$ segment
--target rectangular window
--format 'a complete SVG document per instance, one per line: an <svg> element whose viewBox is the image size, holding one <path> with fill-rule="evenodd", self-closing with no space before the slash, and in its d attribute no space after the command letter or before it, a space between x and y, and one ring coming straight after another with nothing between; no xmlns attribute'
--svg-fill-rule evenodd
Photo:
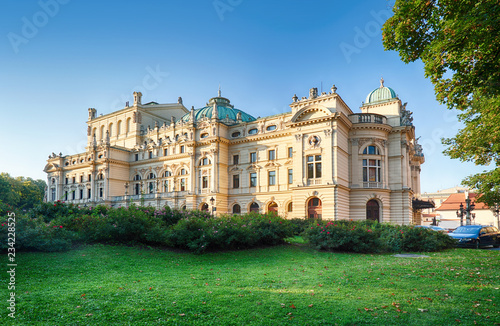
<svg viewBox="0 0 500 326"><path fill-rule="evenodd" d="M369 159L363 159L363 181L366 182L381 182L381 160Z"/></svg>
<svg viewBox="0 0 500 326"><path fill-rule="evenodd" d="M183 145L181 146L180 147L180 153L184 153L185 151L185 146Z"/></svg>
<svg viewBox="0 0 500 326"><path fill-rule="evenodd" d="M164 182L164 192L168 192L169 190L169 182L170 181L166 180Z"/></svg>
<svg viewBox="0 0 500 326"><path fill-rule="evenodd" d="M69 180L66 176L65 180L65 184L68 184L69 182Z"/></svg>
<svg viewBox="0 0 500 326"><path fill-rule="evenodd" d="M180 191L185 191L185 180L183 177L180 181Z"/></svg>
<svg viewBox="0 0 500 326"><path fill-rule="evenodd" d="M73 184L76 183L76 177L72 177L72 182Z"/></svg>
<svg viewBox="0 0 500 326"><path fill-rule="evenodd" d="M103 196L103 189L101 186L99 189L99 197L102 198Z"/></svg>
<svg viewBox="0 0 500 326"><path fill-rule="evenodd" d="M288 147L288 157L291 158L293 157L293 147Z"/></svg>
<svg viewBox="0 0 500 326"><path fill-rule="evenodd" d="M163 152L164 154L164 156L168 156L168 149L165 148Z"/></svg>
<svg viewBox="0 0 500 326"><path fill-rule="evenodd" d="M204 189L208 188L208 176L203 176L202 179L202 188Z"/></svg>
<svg viewBox="0 0 500 326"><path fill-rule="evenodd" d="M90 182L92 178L92 176L90 173L88 176L88 181Z"/></svg>
<svg viewBox="0 0 500 326"><path fill-rule="evenodd" d="M288 169L288 184L293 184L293 169Z"/></svg>
<svg viewBox="0 0 500 326"><path fill-rule="evenodd" d="M276 151L274 150L269 150L268 153L268 159L271 160L275 160L276 158Z"/></svg>
<svg viewBox="0 0 500 326"><path fill-rule="evenodd" d="M253 163L257 161L257 154L256 152L252 152L251 154L250 152L250 163Z"/></svg>
<svg viewBox="0 0 500 326"><path fill-rule="evenodd" d="M250 187L256 187L257 185L257 173L250 173Z"/></svg>
<svg viewBox="0 0 500 326"><path fill-rule="evenodd" d="M55 188L52 188L51 191L51 201L55 201L56 199L56 192Z"/></svg>
<svg viewBox="0 0 500 326"><path fill-rule="evenodd" d="M239 175L233 175L233 188L239 188Z"/></svg>
<svg viewBox="0 0 500 326"><path fill-rule="evenodd" d="M91 197L91 189L88 189L88 197L86 198L90 199Z"/></svg>
<svg viewBox="0 0 500 326"><path fill-rule="evenodd" d="M136 153L135 156L135 161L138 161L139 159L139 154Z"/></svg>
<svg viewBox="0 0 500 326"><path fill-rule="evenodd" d="M233 164L235 165L239 164L239 155L233 155Z"/></svg>
<svg viewBox="0 0 500 326"><path fill-rule="evenodd" d="M307 156L307 177L308 179L321 178L322 174L321 155L309 155L311 156Z"/></svg>
<svg viewBox="0 0 500 326"><path fill-rule="evenodd" d="M151 151L149 151L148 156L149 154L149 159L152 159L153 157L153 152Z"/></svg>
<svg viewBox="0 0 500 326"><path fill-rule="evenodd" d="M69 192L65 191L65 201L69 200L68 199L68 193Z"/></svg>
<svg viewBox="0 0 500 326"><path fill-rule="evenodd" d="M74 189L72 192L72 200L75 200L76 198L76 192Z"/></svg>
<svg viewBox="0 0 500 326"><path fill-rule="evenodd" d="M80 196L79 199L83 199L83 189L79 189L81 190L78 192L80 192Z"/></svg>
<svg viewBox="0 0 500 326"><path fill-rule="evenodd" d="M83 180L84 178L82 174L80 177L80 183L83 183Z"/></svg>
<svg viewBox="0 0 500 326"><path fill-rule="evenodd" d="M268 173L269 185L272 186L276 184L276 171L269 171Z"/></svg>

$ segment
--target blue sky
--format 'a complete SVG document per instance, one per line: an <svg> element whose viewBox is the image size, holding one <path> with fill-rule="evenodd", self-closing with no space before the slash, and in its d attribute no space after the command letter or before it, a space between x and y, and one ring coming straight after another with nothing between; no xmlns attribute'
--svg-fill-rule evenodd
<svg viewBox="0 0 500 326"><path fill-rule="evenodd" d="M121 108L130 100L135 89L143 92L143 102L172 103L182 96L186 107L201 107L216 94L220 83L224 97L228 97L235 106L257 117L286 112L293 95L307 96L310 88L317 87L327 91L335 83L341 96L355 113L370 91L378 87L381 75L413 113L417 136L424 147L426 162L422 167L421 184L423 193L458 185L464 177L486 169L446 158L439 138L453 136L459 127L455 114L436 102L432 84L425 78L422 63L402 64L397 53L383 50L380 28L390 13L391 0L347 1L194 0L190 1L103 1L53 0L25 1L3 0L2 5L0 35L0 93L2 100L0 126L0 172L45 179L43 169L49 153L74 154L85 150L87 109L93 107L105 114Z"/></svg>

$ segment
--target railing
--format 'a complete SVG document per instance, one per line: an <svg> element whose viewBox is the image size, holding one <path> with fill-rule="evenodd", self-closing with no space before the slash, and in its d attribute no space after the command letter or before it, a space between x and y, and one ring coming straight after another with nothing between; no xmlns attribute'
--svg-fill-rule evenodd
<svg viewBox="0 0 500 326"><path fill-rule="evenodd" d="M352 123L367 123L386 124L387 120L385 116L380 115L376 114L363 113L359 113L357 114L353 114L349 116L349 118Z"/></svg>
<svg viewBox="0 0 500 326"><path fill-rule="evenodd" d="M322 180L320 179L308 179L307 181L307 185L309 186L316 185L320 185L322 184Z"/></svg>
<svg viewBox="0 0 500 326"><path fill-rule="evenodd" d="M380 182L363 182L363 188L383 188L383 184Z"/></svg>

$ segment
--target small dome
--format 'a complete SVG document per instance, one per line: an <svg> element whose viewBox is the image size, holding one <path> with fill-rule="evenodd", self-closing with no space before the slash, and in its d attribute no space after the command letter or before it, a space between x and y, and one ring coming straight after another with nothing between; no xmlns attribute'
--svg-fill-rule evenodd
<svg viewBox="0 0 500 326"><path fill-rule="evenodd" d="M391 88L389 87L385 87L383 77L380 82L381 83L380 87L376 89L369 93L366 99L365 104L369 104L386 101L391 100L397 98L396 92Z"/></svg>
<svg viewBox="0 0 500 326"><path fill-rule="evenodd" d="M238 122L238 118L240 118L242 122L248 122L256 120L254 117L238 109L234 108L234 106L230 104L230 100L226 98L220 96L220 90L219 92L219 96L210 99L209 103L205 107L194 110L194 122L195 122L203 118L213 118L214 103L217 107L217 118L223 122L227 122L227 124L234 124ZM181 119L184 122L189 122L191 118L191 112L184 115Z"/></svg>

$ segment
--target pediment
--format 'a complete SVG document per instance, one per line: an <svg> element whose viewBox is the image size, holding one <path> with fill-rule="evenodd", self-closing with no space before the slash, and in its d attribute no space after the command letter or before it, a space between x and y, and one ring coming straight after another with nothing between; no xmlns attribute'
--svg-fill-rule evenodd
<svg viewBox="0 0 500 326"><path fill-rule="evenodd" d="M333 115L333 113L327 108L323 106L319 105L313 105L301 109L292 117L291 121L293 122L297 122L311 120L319 119Z"/></svg>

